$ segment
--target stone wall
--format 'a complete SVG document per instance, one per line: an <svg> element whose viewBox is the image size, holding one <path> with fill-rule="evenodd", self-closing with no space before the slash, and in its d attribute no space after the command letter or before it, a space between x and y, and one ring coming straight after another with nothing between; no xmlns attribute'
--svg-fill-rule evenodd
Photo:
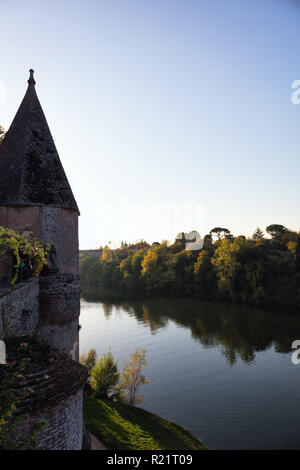
<svg viewBox="0 0 300 470"><path fill-rule="evenodd" d="M50 275L49 276L30 279L26 282L16 284L13 288L6 288L0 289L0 339L6 336L15 335L28 335L36 332L52 346L57 347L77 361L79 357L79 344L78 346L79 332L80 294L79 277L70 275Z"/></svg>
<svg viewBox="0 0 300 470"><path fill-rule="evenodd" d="M77 319L62 325L41 325L39 331L40 336L49 344L54 347L59 348L63 352L68 355L74 360L78 361L79 357L79 320Z"/></svg>
<svg viewBox="0 0 300 470"><path fill-rule="evenodd" d="M24 421L20 430L21 435L27 435L32 434L35 425L43 421L49 423L40 432L37 437L37 450L81 450L83 435L83 416L82 412L83 402L83 392L81 388L76 394L52 408L43 410L39 415L31 415L21 416Z"/></svg>
<svg viewBox="0 0 300 470"><path fill-rule="evenodd" d="M37 327L39 322L39 279L33 278L26 282L17 284L11 289L0 291L0 338L12 335L23 335L32 334Z"/></svg>
<svg viewBox="0 0 300 470"><path fill-rule="evenodd" d="M20 206L0 207L0 226L7 227L27 235L31 232L33 237L38 239L54 247L57 266L61 274L78 274L78 259L79 255L78 238L78 215L75 211L58 207L42 206L37 205L35 206Z"/></svg>
<svg viewBox="0 0 300 470"><path fill-rule="evenodd" d="M0 207L0 225L25 233L39 239L49 245L50 251L48 257L48 264L49 272L47 276L40 276L39 298L39 319L41 327L39 331L42 337L53 346L57 347L75 359L78 360L78 320L80 312L80 291L78 263L79 252L78 247L78 214L76 210L47 205L33 205L31 206L18 206ZM14 298L16 306L9 309L5 307L9 314L16 310L15 314L18 318L17 323L21 324L17 302ZM27 326L25 330L17 329L16 333L25 334L29 333ZM35 322L34 315L29 322ZM15 332L14 328L10 328L9 332ZM30 311L30 308L24 307L24 310Z"/></svg>
<svg viewBox="0 0 300 470"><path fill-rule="evenodd" d="M40 206L12 206L10 207L0 207L0 226L7 227L12 229L21 233L26 232L24 233L32 232L34 237L40 239Z"/></svg>
<svg viewBox="0 0 300 470"><path fill-rule="evenodd" d="M40 276L40 318L41 326L39 331L41 336L52 346L57 347L70 356L76 361L79 357L79 349L78 345L79 339L79 334L78 327L80 311L80 284L78 275L73 275L50 274L46 277Z"/></svg>
<svg viewBox="0 0 300 470"><path fill-rule="evenodd" d="M78 258L79 254L78 239L78 214L71 210L46 206L42 206L40 209L40 221L41 225L40 234L40 239L44 242L55 247L56 264L60 274L78 274Z"/></svg>
<svg viewBox="0 0 300 470"><path fill-rule="evenodd" d="M13 271L13 267L14 263L13 256L12 252L7 248L8 249L2 249L0 252L0 288L7 287L9 287L12 279Z"/></svg>
<svg viewBox="0 0 300 470"><path fill-rule="evenodd" d="M41 321L45 324L63 324L71 321L79 317L80 313L80 289L79 276L54 274L50 274L46 276L40 276L40 313Z"/></svg>

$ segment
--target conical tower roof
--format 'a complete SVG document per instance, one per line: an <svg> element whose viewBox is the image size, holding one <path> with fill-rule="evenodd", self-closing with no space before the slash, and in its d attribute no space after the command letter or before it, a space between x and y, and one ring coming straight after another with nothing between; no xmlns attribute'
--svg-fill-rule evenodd
<svg viewBox="0 0 300 470"><path fill-rule="evenodd" d="M77 205L63 168L44 114L35 90L35 81L33 75L34 71L30 69L30 77L28 81L28 88L24 98L0 148L0 206L21 205L45 205L70 209L79 212Z"/></svg>

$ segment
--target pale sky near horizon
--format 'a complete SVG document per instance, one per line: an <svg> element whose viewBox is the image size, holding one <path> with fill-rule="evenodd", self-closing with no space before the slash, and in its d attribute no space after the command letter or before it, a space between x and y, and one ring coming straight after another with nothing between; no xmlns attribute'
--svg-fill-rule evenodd
<svg viewBox="0 0 300 470"><path fill-rule="evenodd" d="M279 223L299 231L300 119L300 106L291 102L291 83L300 78L300 0L115 0L0 0L1 21L0 124L8 128L26 91L29 68L34 68L37 92L55 140L59 154L80 209L80 248L94 248L109 242L115 247L122 239L130 243L142 237L148 241L173 240L178 232L196 229L202 236L215 226L227 227L234 234L251 235L257 226L263 228L272 223Z"/></svg>

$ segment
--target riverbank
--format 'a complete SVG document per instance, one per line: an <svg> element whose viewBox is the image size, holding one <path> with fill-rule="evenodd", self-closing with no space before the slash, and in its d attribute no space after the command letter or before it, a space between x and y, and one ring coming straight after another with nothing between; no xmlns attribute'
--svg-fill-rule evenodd
<svg viewBox="0 0 300 470"><path fill-rule="evenodd" d="M206 450L207 448L187 430L176 424L141 408L129 406L123 403L115 403L109 400L98 400L91 398L84 398L84 420L87 428L93 434L109 449L116 450Z"/></svg>

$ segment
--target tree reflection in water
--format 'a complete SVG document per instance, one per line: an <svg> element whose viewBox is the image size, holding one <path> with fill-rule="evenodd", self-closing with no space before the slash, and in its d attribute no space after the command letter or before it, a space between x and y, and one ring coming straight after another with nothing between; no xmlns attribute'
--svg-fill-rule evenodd
<svg viewBox="0 0 300 470"><path fill-rule="evenodd" d="M273 346L277 353L292 353L291 344L296 339L300 339L300 316L296 314L290 314L246 308L241 306L216 303L184 298L130 299L125 299L119 296L100 297L94 292L84 292L84 298L89 301L100 301L104 303L104 311L107 318L111 315L114 307L124 309L129 315L134 316L141 323L148 326L153 334L167 326L170 320L179 326L189 329L194 340L198 341L205 347L221 346L222 352L232 366L239 356L246 363L254 362L256 352L264 351Z"/></svg>

